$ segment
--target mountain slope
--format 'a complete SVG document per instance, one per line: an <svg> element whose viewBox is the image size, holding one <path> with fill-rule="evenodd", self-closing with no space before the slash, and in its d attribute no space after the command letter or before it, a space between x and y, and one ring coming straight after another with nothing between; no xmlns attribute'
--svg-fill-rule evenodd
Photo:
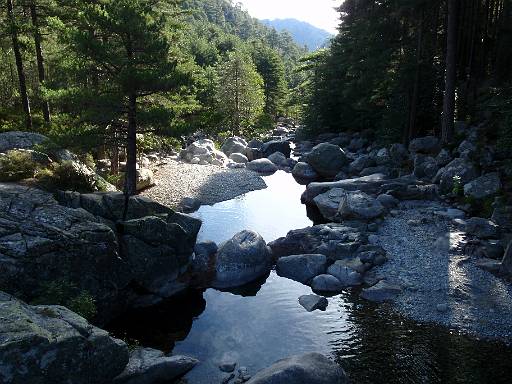
<svg viewBox="0 0 512 384"><path fill-rule="evenodd" d="M290 33L297 44L303 46L307 46L310 51L313 51L324 46L328 40L332 35L328 32L305 22L294 19L276 19L272 20L262 20L263 23L274 28L279 32L286 31Z"/></svg>

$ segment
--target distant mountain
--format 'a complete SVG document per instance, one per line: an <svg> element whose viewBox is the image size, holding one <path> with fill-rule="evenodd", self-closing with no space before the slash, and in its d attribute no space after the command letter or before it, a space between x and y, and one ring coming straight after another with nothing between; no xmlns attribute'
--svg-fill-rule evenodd
<svg viewBox="0 0 512 384"><path fill-rule="evenodd" d="M316 27L308 23L294 19L275 19L273 20L262 20L263 23L274 28L278 31L288 31L294 39L296 43L302 46L307 46L310 51L313 51L324 46L332 36L332 34L326 31Z"/></svg>

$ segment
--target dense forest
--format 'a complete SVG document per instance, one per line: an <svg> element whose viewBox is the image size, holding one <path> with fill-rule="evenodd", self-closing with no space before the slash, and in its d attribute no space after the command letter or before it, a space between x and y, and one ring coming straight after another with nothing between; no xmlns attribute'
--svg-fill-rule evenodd
<svg viewBox="0 0 512 384"><path fill-rule="evenodd" d="M425 1L395 0L386 1L346 0L340 8L341 22L339 32L329 49L318 52L306 59L305 69L310 70L310 77L305 93L308 99L306 122L311 129L336 131L370 129L389 142L408 142L412 138L429 134L441 136L443 127L446 142L453 134L453 121L479 122L489 121L492 131L498 133L502 147L510 148L512 136L511 128L512 30L512 7L509 1L491 0L460 1L456 0Z"/></svg>

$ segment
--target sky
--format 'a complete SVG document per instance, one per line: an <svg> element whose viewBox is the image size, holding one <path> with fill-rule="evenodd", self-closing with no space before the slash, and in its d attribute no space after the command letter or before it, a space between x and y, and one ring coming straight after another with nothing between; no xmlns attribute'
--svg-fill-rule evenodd
<svg viewBox="0 0 512 384"><path fill-rule="evenodd" d="M328 31L335 34L338 23L338 13L333 9L341 4L344 0L239 0L252 16L261 19L272 19L293 18L307 22L317 27Z"/></svg>

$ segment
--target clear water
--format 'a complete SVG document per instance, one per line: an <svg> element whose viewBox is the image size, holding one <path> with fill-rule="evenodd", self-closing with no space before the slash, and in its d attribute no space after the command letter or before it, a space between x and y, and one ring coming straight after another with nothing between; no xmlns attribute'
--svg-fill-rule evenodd
<svg viewBox="0 0 512 384"><path fill-rule="evenodd" d="M269 277L235 293L225 292L209 289L203 292L193 292L157 307L128 314L111 328L115 333L137 340L140 344L179 354L194 356L202 362L184 378L191 384L207 384L220 383L225 376L218 368L218 363L226 357L233 359L253 373L286 356L314 351L325 353L341 364L355 383L512 383L512 349L502 344L476 340L436 326L415 324L395 314L385 305L378 305L359 299L357 291L348 291L330 298L327 311L307 313L298 303L298 297L312 292L309 287L281 277L272 272ZM228 239L241 230L252 229L262 234L266 241L271 241L286 234L291 229L301 228L312 224L299 200L304 187L296 184L291 176L283 172L265 178L268 186L266 190L252 192L239 198L209 207L203 207L195 214L204 222L199 240L212 240L218 243Z"/></svg>

